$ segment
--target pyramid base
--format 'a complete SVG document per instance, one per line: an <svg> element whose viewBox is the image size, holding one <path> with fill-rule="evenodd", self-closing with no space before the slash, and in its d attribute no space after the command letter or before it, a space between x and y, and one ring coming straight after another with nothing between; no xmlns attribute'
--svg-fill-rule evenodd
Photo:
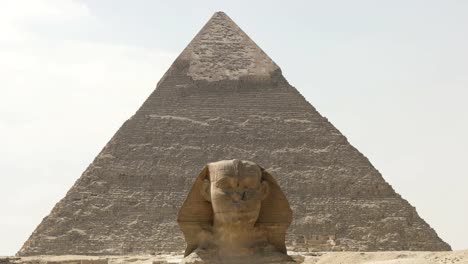
<svg viewBox="0 0 468 264"><path fill-rule="evenodd" d="M410 263L415 264L434 264L447 263L468 264L468 249L461 251L422 251L418 252L410 251L394 251L372 252L353 252L299 253L291 252L289 253L297 263L308 264L336 264L340 263L355 264L359 264L363 263L372 264ZM153 264L178 263L182 260L183 256L181 252L161 255L136 255L114 256L91 256L71 255L53 256L49 255L41 256L19 257L0 257L0 264L6 264L14 263L17 264L34 264L38 263L45 264L120 264L124 263L143 264Z"/></svg>

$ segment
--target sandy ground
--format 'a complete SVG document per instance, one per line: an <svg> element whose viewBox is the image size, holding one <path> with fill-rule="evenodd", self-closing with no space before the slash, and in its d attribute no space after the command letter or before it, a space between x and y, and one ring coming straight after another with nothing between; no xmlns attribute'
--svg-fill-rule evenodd
<svg viewBox="0 0 468 264"><path fill-rule="evenodd" d="M455 263L460 264L464 263L468 264L468 250L463 251L441 252L410 252L406 251L402 252L361 252L363 253L355 252L348 252L326 253L315 257L306 255L303 264L372 264L442 264Z"/></svg>
<svg viewBox="0 0 468 264"><path fill-rule="evenodd" d="M398 252L337 252L315 253L289 253L298 263L307 264L389 264L449 264L453 263L460 264L468 264L468 249L463 251L441 252L410 252L406 251ZM41 264L118 264L126 263L139 264L150 264L179 263L183 256L175 255L158 255L154 256L150 255L146 256L142 255L132 256L74 256L70 255L64 256L41 256L17 258L18 257L0 257L0 264L14 263Z"/></svg>

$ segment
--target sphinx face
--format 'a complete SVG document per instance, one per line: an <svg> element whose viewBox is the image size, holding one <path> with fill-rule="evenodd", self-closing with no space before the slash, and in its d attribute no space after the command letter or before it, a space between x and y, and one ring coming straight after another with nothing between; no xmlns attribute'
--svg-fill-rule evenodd
<svg viewBox="0 0 468 264"><path fill-rule="evenodd" d="M260 167L254 163L245 161L233 160L229 160L209 164L210 184L210 194L214 215L215 223L227 225L248 225L253 226L258 218L260 212L262 200L265 198L268 191L268 184L262 181L262 172Z"/></svg>

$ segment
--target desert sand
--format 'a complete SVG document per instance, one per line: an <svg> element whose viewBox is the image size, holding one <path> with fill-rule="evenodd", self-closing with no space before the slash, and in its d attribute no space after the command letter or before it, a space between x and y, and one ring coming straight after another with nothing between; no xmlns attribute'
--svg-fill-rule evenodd
<svg viewBox="0 0 468 264"><path fill-rule="evenodd" d="M335 252L313 253L299 253L289 252L298 263L307 264L404 264L449 264L453 263L462 264L468 264L468 250L463 250L459 251L429 252L414 252L406 251L384 252ZM152 264L179 263L183 255L173 254L171 255L151 255L119 256L75 256L71 255L57 256L12 257L0 257L0 264L14 263L43 264L107 264L120 264L124 263L141 264Z"/></svg>

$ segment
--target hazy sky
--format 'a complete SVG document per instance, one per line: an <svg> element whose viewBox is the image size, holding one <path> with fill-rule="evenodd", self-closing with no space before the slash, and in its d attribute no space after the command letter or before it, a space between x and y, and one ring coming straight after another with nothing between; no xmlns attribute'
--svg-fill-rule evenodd
<svg viewBox="0 0 468 264"><path fill-rule="evenodd" d="M385 178L454 249L468 249L468 100L468 0L406 0L378 1L374 0L282 1L158 1L0 0L0 255L13 255L35 228L72 185L124 121L134 113L152 91L166 69L215 11L224 11L246 31L282 69L285 77L369 159Z"/></svg>

